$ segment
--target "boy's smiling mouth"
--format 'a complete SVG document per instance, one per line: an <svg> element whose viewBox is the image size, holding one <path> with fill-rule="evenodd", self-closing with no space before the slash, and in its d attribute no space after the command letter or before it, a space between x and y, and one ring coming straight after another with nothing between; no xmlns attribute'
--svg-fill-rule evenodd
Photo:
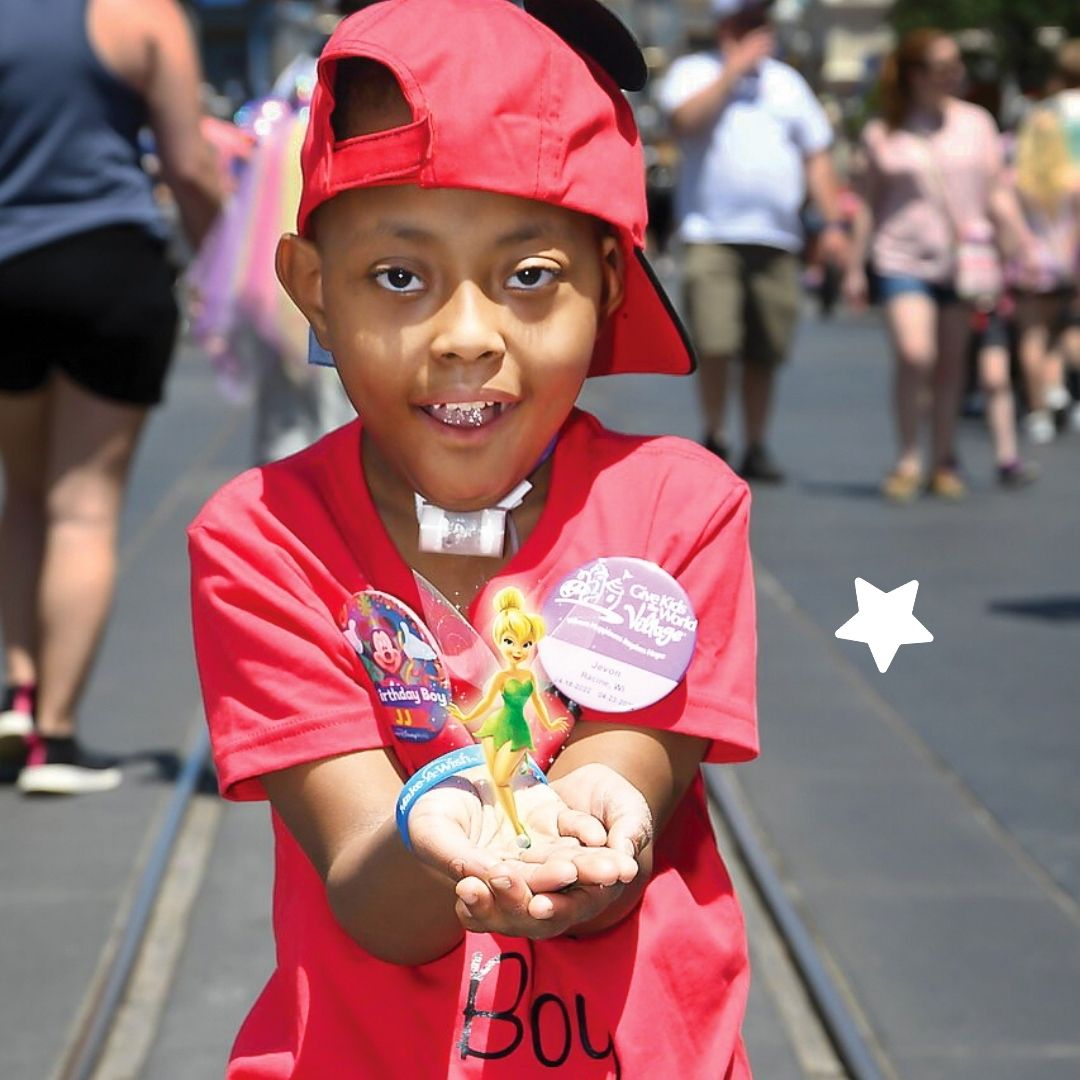
<svg viewBox="0 0 1080 1080"><path fill-rule="evenodd" d="M479 428L495 420L509 407L508 403L479 400L447 403L433 403L422 407L427 414L441 423L451 427Z"/></svg>
<svg viewBox="0 0 1080 1080"><path fill-rule="evenodd" d="M456 402L444 405L427 405L423 407L424 412L450 428L481 428L499 415L505 406L498 402Z"/></svg>

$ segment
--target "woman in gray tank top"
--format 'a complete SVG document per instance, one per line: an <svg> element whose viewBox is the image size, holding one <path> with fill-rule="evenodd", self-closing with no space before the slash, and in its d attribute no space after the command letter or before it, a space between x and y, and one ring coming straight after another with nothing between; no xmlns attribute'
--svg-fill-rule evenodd
<svg viewBox="0 0 1080 1080"><path fill-rule="evenodd" d="M121 780L111 763L85 751L75 737L79 697L103 631L113 591L118 520L131 461L148 411L160 398L178 323L163 225L150 180L141 168L137 133L148 124L185 230L193 244L201 243L220 207L219 179L213 153L200 134L199 65L190 30L176 0L4 0L0 56L0 314L6 345L0 360L0 462L3 466L4 500L0 521L0 604L5 672L0 712L0 757L21 766L17 784L24 793L70 793L108 790Z"/></svg>

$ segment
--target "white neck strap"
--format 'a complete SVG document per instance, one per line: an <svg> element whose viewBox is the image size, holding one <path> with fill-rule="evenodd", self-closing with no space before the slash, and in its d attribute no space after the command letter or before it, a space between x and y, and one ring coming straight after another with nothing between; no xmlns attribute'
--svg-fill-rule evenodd
<svg viewBox="0 0 1080 1080"><path fill-rule="evenodd" d="M428 502L420 494L415 494L416 513L419 525L419 548L425 552L493 557L497 558L503 555L508 523L511 535L512 553L518 548L517 534L508 512L521 505L533 485L525 479L493 507L474 511L449 511Z"/></svg>

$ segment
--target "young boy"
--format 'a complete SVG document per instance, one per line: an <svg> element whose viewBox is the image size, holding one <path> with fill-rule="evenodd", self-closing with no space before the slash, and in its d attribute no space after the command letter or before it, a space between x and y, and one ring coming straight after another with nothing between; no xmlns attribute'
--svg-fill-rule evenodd
<svg viewBox="0 0 1080 1080"><path fill-rule="evenodd" d="M276 968L235 1042L230 1078L421 1077L749 1077L740 1031L749 978L742 919L707 820L699 763L745 761L756 754L754 616L745 485L711 455L682 439L618 436L573 406L585 376L635 371L686 374L693 365L684 336L640 254L645 224L644 166L633 117L616 81L637 86L644 69L635 45L597 3L579 1L555 30L507 0L379 0L342 24L323 52L303 159L305 181L297 232L279 245L278 274L335 363L360 419L292 458L239 476L212 499L190 528L196 649L222 792L231 799L269 799L274 813ZM457 775L407 804L402 788L427 743L396 743L356 627L340 614L359 593L419 612L435 589L489 641L495 598L513 586L534 612L570 572L599 558L645 560L676 578L697 613L696 646L684 679L656 703L618 714L580 707L575 725L550 723L548 781L516 791L532 847L508 845L478 787ZM469 530L500 502L508 507L507 539L467 554L421 537L417 518L430 511ZM380 631L385 667L397 670L403 648L424 635L419 626L398 638ZM524 655L541 625L510 643Z"/></svg>

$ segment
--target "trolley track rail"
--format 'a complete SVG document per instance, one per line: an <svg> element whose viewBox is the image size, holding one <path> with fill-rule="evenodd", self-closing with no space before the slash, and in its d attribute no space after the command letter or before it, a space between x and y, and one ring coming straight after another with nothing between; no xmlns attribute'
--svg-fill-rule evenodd
<svg viewBox="0 0 1080 1080"><path fill-rule="evenodd" d="M852 1080L893 1080L894 1074L879 1048L873 1047L852 993L841 990L813 937L794 905L759 835L737 781L728 770L708 769L705 777L710 794L736 849L728 858L738 858L790 958L817 1018L820 1022L847 1076Z"/></svg>
<svg viewBox="0 0 1080 1080"><path fill-rule="evenodd" d="M780 949L790 958L799 982L798 994L813 1014L808 1023L788 1022L789 1038L797 1050L805 1076L845 1076L853 1080L891 1080L895 1075L878 1047L874 1046L850 992L840 986L789 896L752 819L738 783L726 770L709 768L706 777L714 811L721 817L720 827L729 839L725 855L743 893L744 906L751 901L764 909L770 927L764 932L775 933ZM119 1027L124 1006L155 911L169 885L169 867L191 819L191 807L209 763L209 743L201 724L190 743L182 768L158 824L135 887L118 922L119 928L86 998L79 1026L54 1080L110 1080L115 1070L101 1068L111 1038ZM162 996L167 992L171 979L159 980ZM828 1039L824 1053L814 1040ZM808 1030L818 1024L823 1037ZM755 895L752 900L745 895L748 885Z"/></svg>
<svg viewBox="0 0 1080 1080"><path fill-rule="evenodd" d="M57 1080L92 1080L120 1010L174 851L183 828L190 805L210 758L209 740L204 726L200 725L196 730L151 847L117 940L112 944L111 957L99 971L86 1000L81 1024L57 1073Z"/></svg>

